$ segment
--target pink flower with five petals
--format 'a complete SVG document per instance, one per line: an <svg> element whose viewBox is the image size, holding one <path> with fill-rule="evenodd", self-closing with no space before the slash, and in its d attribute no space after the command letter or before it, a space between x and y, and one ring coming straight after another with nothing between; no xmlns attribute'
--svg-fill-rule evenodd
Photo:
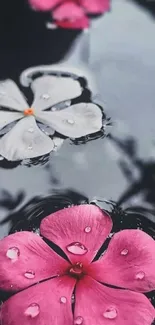
<svg viewBox="0 0 155 325"><path fill-rule="evenodd" d="M2 239L0 243L0 288L6 291L18 292L1 305L1 324L6 325L46 325L50 324L59 325L150 325L155 317L154 308L142 292L147 292L155 289L155 242L149 235L139 230L124 230L115 234L111 240L108 248L99 260L93 262L94 257L112 229L112 221L110 215L93 205L80 205L58 211L43 219L40 227L41 235L52 242L63 250L69 260L64 259L49 247L41 237L31 232L18 232ZM75 303L72 311L72 296L74 292Z"/></svg>
<svg viewBox="0 0 155 325"><path fill-rule="evenodd" d="M88 15L91 14L100 14L104 13L110 9L110 0L28 0L32 8L39 11L50 11L52 15L52 17L57 25L64 28L79 29L84 29L89 27L89 19Z"/></svg>

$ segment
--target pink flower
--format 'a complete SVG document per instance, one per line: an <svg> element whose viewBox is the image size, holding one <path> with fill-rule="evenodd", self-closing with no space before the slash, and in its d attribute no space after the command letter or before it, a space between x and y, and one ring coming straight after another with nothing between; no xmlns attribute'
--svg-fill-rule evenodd
<svg viewBox="0 0 155 325"><path fill-rule="evenodd" d="M112 221L109 215L93 205L82 205L60 210L43 219L40 229L41 235L61 248L68 257L68 262L51 249L38 235L26 231L13 234L1 240L0 247L0 288L6 291L18 292L1 305L1 324L6 325L81 325L151 325L155 315L154 308L146 297L140 292L147 292L155 289L155 244L153 239L143 231L137 230L123 230L114 235L110 242L108 249L98 261L92 262L99 249L112 229ZM71 303L73 291L75 295L75 304L73 313ZM113 288L108 286L109 284L120 288Z"/></svg>
<svg viewBox="0 0 155 325"><path fill-rule="evenodd" d="M54 20L57 25L64 28L81 29L87 28L89 25L89 20L88 15L91 14L99 14L104 13L110 9L110 0L29 0L29 2L32 8L39 11L50 11Z"/></svg>

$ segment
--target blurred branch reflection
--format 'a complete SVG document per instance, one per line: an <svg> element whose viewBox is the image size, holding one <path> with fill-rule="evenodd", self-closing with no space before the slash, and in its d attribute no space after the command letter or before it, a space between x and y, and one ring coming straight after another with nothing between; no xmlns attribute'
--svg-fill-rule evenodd
<svg viewBox="0 0 155 325"><path fill-rule="evenodd" d="M134 2L136 4L149 12L152 16L153 17L155 18L155 1L153 0L128 0Z"/></svg>
<svg viewBox="0 0 155 325"><path fill-rule="evenodd" d="M135 196L141 195L142 199L142 204L146 203L146 210L149 205L151 213L155 214L155 161L151 160L144 160L138 157L137 150L137 144L134 138L128 138L124 140L119 139L111 135L109 139L116 146L121 150L123 154L123 158L121 159L119 164L122 171L129 183L127 190L121 195L118 201L118 204L121 205L125 203Z"/></svg>

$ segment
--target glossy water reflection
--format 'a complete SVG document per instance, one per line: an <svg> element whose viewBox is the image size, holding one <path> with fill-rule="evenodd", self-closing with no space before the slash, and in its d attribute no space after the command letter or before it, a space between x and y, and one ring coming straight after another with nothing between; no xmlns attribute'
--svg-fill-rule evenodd
<svg viewBox="0 0 155 325"><path fill-rule="evenodd" d="M0 232L1 238L8 233L24 229L39 232L40 221L47 215L59 209L72 205L91 201L109 212L112 216L114 224L111 234L100 251L97 257L104 252L110 239L115 232L127 228L135 228L144 230L155 239L155 140L154 114L155 100L154 92L155 76L155 44L154 40L155 30L154 20L149 11L152 5L147 2L138 0L133 1L115 0L111 12L92 30L91 51L91 61L90 66L98 82L99 96L103 104L107 117L111 116L112 127L105 127L106 131L103 138L97 135L94 141L86 141L91 139L82 139L78 141L66 140L60 150L51 156L48 155L39 159L29 160L23 163L9 163L5 160L0 160L0 219L1 223ZM21 19L21 14L14 31L18 36L14 43L8 51L6 38L11 35L9 30L3 41L2 59L0 63L0 78L12 78L16 80L22 70L34 65L49 64L58 60L64 53L76 35L72 32L56 31L45 31L43 27L34 29L33 18L29 27L24 28L21 45L19 34ZM155 306L155 296L153 291L148 295ZM42 18L38 15L37 22L36 26L42 26ZM29 41L27 28L31 28L33 32ZM63 41L61 54L59 40L60 36ZM22 1L18 1L19 11L24 12L20 8ZM45 46L39 41L42 37ZM102 199L94 201L95 196ZM106 119L106 124L111 123ZM52 48L55 41L55 49ZM91 94L87 92L86 97Z"/></svg>

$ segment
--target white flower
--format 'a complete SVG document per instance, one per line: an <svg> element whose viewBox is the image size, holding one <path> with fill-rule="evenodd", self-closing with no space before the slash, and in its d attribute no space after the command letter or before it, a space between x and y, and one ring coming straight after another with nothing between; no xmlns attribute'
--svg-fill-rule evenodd
<svg viewBox="0 0 155 325"><path fill-rule="evenodd" d="M0 83L0 130L12 122L17 121L16 125L6 134L0 139L0 155L11 161L22 160L28 158L32 158L44 155L51 152L53 150L58 138L54 137L52 139L47 135L41 131L36 122L40 122L52 128L52 129L65 136L73 138L78 138L99 131L102 126L102 115L101 111L97 105L90 103L81 103L70 106L61 110L49 111L48 109L61 102L78 97L82 94L82 89L78 81L68 77L47 76L43 76L34 80L31 85L31 88L34 94L34 100L31 107L29 107L23 95L13 80L7 80ZM11 110L2 109L5 108L12 109Z"/></svg>

